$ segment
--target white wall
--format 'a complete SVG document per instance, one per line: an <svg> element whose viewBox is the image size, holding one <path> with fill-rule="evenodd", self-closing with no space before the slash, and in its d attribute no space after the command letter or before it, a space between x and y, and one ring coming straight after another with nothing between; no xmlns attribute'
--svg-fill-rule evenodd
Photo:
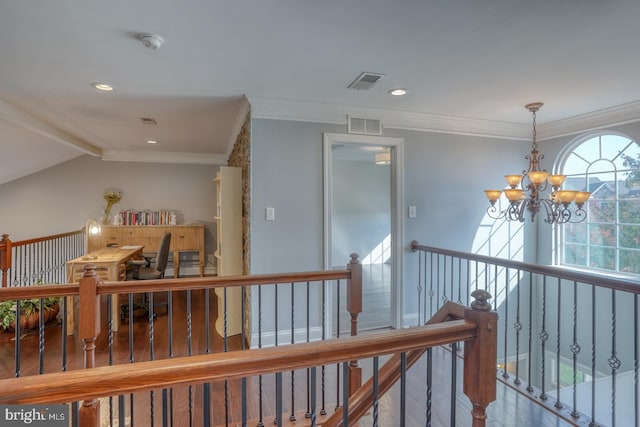
<svg viewBox="0 0 640 427"><path fill-rule="evenodd" d="M334 152L334 158L332 162L332 211L332 247L332 260L337 261L339 266L343 266L351 253L359 253L361 262L389 235L391 228L391 184L390 165L376 165L373 161L373 155L370 162L339 159Z"/></svg>
<svg viewBox="0 0 640 427"><path fill-rule="evenodd" d="M123 199L112 208L112 213L124 208L147 209L174 209L179 212L179 223L204 222L206 226L205 241L207 255L213 253L214 237L211 230L215 230L213 221L215 192L213 181L218 167L203 165L177 165L124 162L107 162L88 156L83 156L0 186L0 233L6 233L15 241L81 229L89 218L99 219L106 204L103 198L104 189L115 187L123 191Z"/></svg>

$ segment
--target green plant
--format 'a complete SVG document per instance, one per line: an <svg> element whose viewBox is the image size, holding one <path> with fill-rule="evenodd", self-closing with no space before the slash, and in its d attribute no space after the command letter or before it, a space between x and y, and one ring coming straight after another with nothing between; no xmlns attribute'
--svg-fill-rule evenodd
<svg viewBox="0 0 640 427"><path fill-rule="evenodd" d="M20 313L21 317L28 316L39 311L41 306L41 299L44 310L52 310L61 299L57 297L47 297L45 298L40 298L24 299L20 300ZM0 301L0 328L4 330L10 329L15 321L16 318L17 300ZM41 278L33 285L43 285Z"/></svg>

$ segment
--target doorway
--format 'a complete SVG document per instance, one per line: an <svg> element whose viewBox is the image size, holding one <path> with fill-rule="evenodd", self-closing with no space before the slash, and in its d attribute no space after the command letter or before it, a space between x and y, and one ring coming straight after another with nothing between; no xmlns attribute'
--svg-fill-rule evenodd
<svg viewBox="0 0 640 427"><path fill-rule="evenodd" d="M400 170L403 158L402 139L359 135L325 134L324 160L325 196L325 269L344 268L352 252L358 253L363 269L363 311L358 317L359 329L364 330L401 327L402 299L402 276L400 272L402 240L402 182ZM350 322L344 300L345 290L338 289L327 300L333 302L327 316L334 332L340 330L342 334L350 328ZM388 162L375 162L385 156L389 158Z"/></svg>

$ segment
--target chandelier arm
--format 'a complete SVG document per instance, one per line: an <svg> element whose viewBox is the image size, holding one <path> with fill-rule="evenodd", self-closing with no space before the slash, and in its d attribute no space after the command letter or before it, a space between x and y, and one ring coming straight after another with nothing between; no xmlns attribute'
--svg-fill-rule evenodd
<svg viewBox="0 0 640 427"><path fill-rule="evenodd" d="M507 210L501 211L494 205L487 207L487 214L490 218L495 219L495 220L504 218L507 212Z"/></svg>
<svg viewBox="0 0 640 427"><path fill-rule="evenodd" d="M539 200L539 205L543 206L545 211L546 217L544 220L545 223L552 224L557 221L560 214L560 206L554 203L550 200L544 199Z"/></svg>
<svg viewBox="0 0 640 427"><path fill-rule="evenodd" d="M573 218L571 218L566 222L573 223L578 223L582 222L586 219L587 215L587 211L582 208L577 208L573 214Z"/></svg>

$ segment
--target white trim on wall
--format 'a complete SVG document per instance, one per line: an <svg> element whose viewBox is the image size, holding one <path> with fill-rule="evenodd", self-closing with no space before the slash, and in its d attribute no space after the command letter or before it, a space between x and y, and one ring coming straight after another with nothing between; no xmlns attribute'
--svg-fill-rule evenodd
<svg viewBox="0 0 640 427"><path fill-rule="evenodd" d="M324 138L323 152L324 164L323 170L324 180L323 196L324 200L324 257L323 264L325 269L331 268L331 251L332 245L330 233L331 227L331 186L332 164L332 144L343 143L392 147L391 180L391 219L393 254L394 264L392 268L391 301L391 327L396 328L401 328L403 324L404 301L403 278L402 274L404 238L404 139L386 137L361 135L325 133ZM332 330L331 325L327 325L328 330ZM331 313L329 306L326 313ZM331 316L326 317L330 322ZM331 297L326 299L331 302Z"/></svg>

